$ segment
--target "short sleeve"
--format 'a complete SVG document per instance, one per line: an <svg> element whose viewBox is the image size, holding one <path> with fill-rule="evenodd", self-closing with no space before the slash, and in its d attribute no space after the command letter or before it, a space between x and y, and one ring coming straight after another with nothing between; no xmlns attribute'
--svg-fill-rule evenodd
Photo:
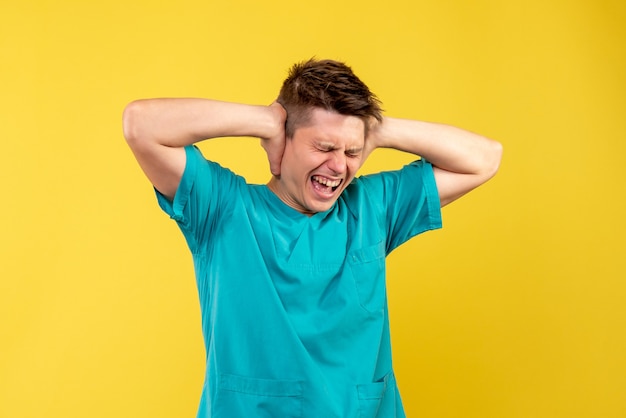
<svg viewBox="0 0 626 418"><path fill-rule="evenodd" d="M187 203L192 189L195 182L198 163L197 159L201 152L194 147L185 147L186 162L185 169L173 200L171 201L156 189L155 190L158 202L161 209L169 215L173 219L178 222L186 223L185 210L188 208Z"/></svg>
<svg viewBox="0 0 626 418"><path fill-rule="evenodd" d="M399 170L386 172L364 177L363 179L368 189L368 196L379 204L379 215L387 231L386 250L388 254L394 249L411 238L421 233L442 227L440 202L432 165L423 159L411 163Z"/></svg>
<svg viewBox="0 0 626 418"><path fill-rule="evenodd" d="M185 147L186 163L184 172L173 200L171 201L155 189L158 203L162 210L176 221L184 235L192 252L196 252L211 235L212 231L219 222L219 218L227 211L230 199L224 198L236 186L238 178L230 171L213 162L206 160L198 148L194 146Z"/></svg>

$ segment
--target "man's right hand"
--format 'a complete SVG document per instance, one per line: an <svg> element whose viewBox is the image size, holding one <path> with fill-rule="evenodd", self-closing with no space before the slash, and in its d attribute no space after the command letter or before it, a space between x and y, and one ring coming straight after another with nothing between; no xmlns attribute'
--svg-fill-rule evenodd
<svg viewBox="0 0 626 418"><path fill-rule="evenodd" d="M285 135L285 124L287 116L287 113L281 104L275 101L267 107L273 117L273 128L271 134L261 139L261 144L265 151L266 151L272 175L279 177L281 173L281 163L285 147L286 136Z"/></svg>

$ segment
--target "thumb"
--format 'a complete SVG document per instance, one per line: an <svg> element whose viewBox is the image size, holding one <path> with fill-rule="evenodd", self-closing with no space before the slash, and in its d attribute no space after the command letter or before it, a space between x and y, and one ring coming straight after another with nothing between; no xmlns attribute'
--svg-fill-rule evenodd
<svg viewBox="0 0 626 418"><path fill-rule="evenodd" d="M280 155L269 160L270 166L270 170L273 176L280 177L281 171L281 169L282 155Z"/></svg>

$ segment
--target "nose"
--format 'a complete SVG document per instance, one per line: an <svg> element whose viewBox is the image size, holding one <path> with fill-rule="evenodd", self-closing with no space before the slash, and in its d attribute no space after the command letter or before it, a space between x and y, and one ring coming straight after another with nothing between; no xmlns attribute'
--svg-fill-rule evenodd
<svg viewBox="0 0 626 418"><path fill-rule="evenodd" d="M327 164L330 170L331 170L336 174L341 174L345 173L347 164L347 158L343 151L339 150L335 150L337 151L332 152Z"/></svg>

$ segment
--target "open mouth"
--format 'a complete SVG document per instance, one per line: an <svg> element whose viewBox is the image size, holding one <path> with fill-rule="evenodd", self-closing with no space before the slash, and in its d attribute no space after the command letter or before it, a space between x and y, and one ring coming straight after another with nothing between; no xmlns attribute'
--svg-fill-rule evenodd
<svg viewBox="0 0 626 418"><path fill-rule="evenodd" d="M329 195L333 194L342 183L344 179L339 179L335 180L320 176L315 175L311 177L311 180L314 188L322 194Z"/></svg>

